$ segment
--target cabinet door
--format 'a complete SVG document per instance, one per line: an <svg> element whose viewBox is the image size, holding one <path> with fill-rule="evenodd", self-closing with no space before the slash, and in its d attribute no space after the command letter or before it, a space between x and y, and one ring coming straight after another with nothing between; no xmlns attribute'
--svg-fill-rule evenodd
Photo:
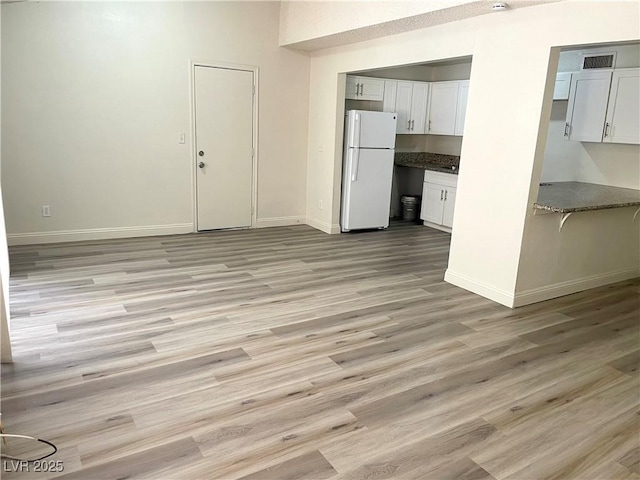
<svg viewBox="0 0 640 480"><path fill-rule="evenodd" d="M568 100L570 91L571 80L572 72L563 72L557 74L555 84L553 96L553 100Z"/></svg>
<svg viewBox="0 0 640 480"><path fill-rule="evenodd" d="M362 77L358 77L360 85L360 91L358 99L362 100L377 101L383 101L384 93L384 80L374 78Z"/></svg>
<svg viewBox="0 0 640 480"><path fill-rule="evenodd" d="M427 109L428 103L429 83L419 82L413 82L413 88L411 106L411 133L416 134L424 134L425 132Z"/></svg>
<svg viewBox="0 0 640 480"><path fill-rule="evenodd" d="M565 138L569 140L588 142L602 142L612 72L599 72L581 72L572 75L571 88L568 107L565 134Z"/></svg>
<svg viewBox="0 0 640 480"><path fill-rule="evenodd" d="M424 182L423 187L421 209L420 217L422 220L441 225L443 220L444 187L438 185Z"/></svg>
<svg viewBox="0 0 640 480"><path fill-rule="evenodd" d="M383 110L383 112L388 112L392 113L396 112L396 102L397 86L398 82L394 80L385 80L384 85Z"/></svg>
<svg viewBox="0 0 640 480"><path fill-rule="evenodd" d="M429 109L427 134L454 135L458 92L458 82L437 82L431 84L431 88L429 102Z"/></svg>
<svg viewBox="0 0 640 480"><path fill-rule="evenodd" d="M605 142L636 144L640 144L640 68L613 71L612 81L603 140Z"/></svg>
<svg viewBox="0 0 640 480"><path fill-rule="evenodd" d="M397 134L406 134L410 133L411 107L413 84L412 82L398 81L397 83L396 106L397 119L396 130Z"/></svg>
<svg viewBox="0 0 640 480"><path fill-rule="evenodd" d="M442 224L447 227L451 228L453 224L453 219L456 193L456 189L451 187L445 187L445 195L443 209L443 219Z"/></svg>
<svg viewBox="0 0 640 480"><path fill-rule="evenodd" d="M454 134L457 136L462 136L464 131L464 127L466 114L468 93L469 87L469 81L460 81L458 87L458 97L456 115L455 126L455 130Z"/></svg>
<svg viewBox="0 0 640 480"><path fill-rule="evenodd" d="M351 76L347 76L346 81L345 99L357 100L358 98L359 84L358 77Z"/></svg>

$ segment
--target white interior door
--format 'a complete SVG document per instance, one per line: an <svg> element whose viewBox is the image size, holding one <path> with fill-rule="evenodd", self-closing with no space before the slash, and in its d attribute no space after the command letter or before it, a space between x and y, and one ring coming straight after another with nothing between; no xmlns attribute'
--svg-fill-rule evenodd
<svg viewBox="0 0 640 480"><path fill-rule="evenodd" d="M196 66L194 71L195 83L195 121L197 173L196 177L197 227L198 231L227 228L250 227L252 222L253 156L253 72L242 70Z"/></svg>

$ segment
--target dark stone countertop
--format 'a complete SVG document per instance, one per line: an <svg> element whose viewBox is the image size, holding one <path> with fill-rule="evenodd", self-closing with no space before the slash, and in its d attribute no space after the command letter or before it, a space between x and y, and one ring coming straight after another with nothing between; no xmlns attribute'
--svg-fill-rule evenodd
<svg viewBox="0 0 640 480"><path fill-rule="evenodd" d="M534 208L557 213L567 213L636 206L640 206L640 190L579 182L552 182L548 183L541 183L539 190L537 202L533 203Z"/></svg>
<svg viewBox="0 0 640 480"><path fill-rule="evenodd" d="M424 152L395 152L394 163L399 166L418 168L452 174L458 174L460 158L459 156L441 154Z"/></svg>

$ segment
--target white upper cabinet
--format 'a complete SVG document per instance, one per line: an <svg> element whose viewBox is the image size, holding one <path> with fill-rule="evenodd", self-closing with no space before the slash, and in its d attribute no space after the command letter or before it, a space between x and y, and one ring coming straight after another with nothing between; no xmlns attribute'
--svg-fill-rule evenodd
<svg viewBox="0 0 640 480"><path fill-rule="evenodd" d="M387 94L383 107L383 111L391 111L397 113L397 134L424 134L429 88L429 83L423 82L401 81L394 81L395 92ZM395 96L395 105L391 108L391 97Z"/></svg>
<svg viewBox="0 0 640 480"><path fill-rule="evenodd" d="M411 128L412 133L419 134L424 134L425 132L428 101L429 89L430 85L428 83L420 82L414 82L411 106L412 123Z"/></svg>
<svg viewBox="0 0 640 480"><path fill-rule="evenodd" d="M382 111L397 113L397 134L412 134L463 135L466 113L469 84L469 80L438 82L434 83L391 79L381 79L352 76L347 76L346 93L346 99L375 100L382 100ZM374 85L369 85L372 80Z"/></svg>
<svg viewBox="0 0 640 480"><path fill-rule="evenodd" d="M568 100L570 91L572 72L562 72L557 74L555 84L553 95L553 100Z"/></svg>
<svg viewBox="0 0 640 480"><path fill-rule="evenodd" d="M396 113L396 102L397 88L398 80L385 80L384 83L383 108L382 112L387 112Z"/></svg>
<svg viewBox="0 0 640 480"><path fill-rule="evenodd" d="M356 99L359 92L360 85L358 79L360 77L348 76L346 78L346 82L345 99Z"/></svg>
<svg viewBox="0 0 640 480"><path fill-rule="evenodd" d="M413 88L413 82L403 81L397 81L397 89L395 111L397 114L397 121L396 125L398 134L407 134L411 133L411 103Z"/></svg>
<svg viewBox="0 0 640 480"><path fill-rule="evenodd" d="M458 96L458 86L459 82L454 81L452 82L440 82L432 83L429 101L428 116L428 121L426 133L438 135L454 135L455 130Z"/></svg>
<svg viewBox="0 0 640 480"><path fill-rule="evenodd" d="M640 68L619 69L613 72L604 132L603 142L640 144Z"/></svg>
<svg viewBox="0 0 640 480"><path fill-rule="evenodd" d="M347 76L346 85L345 98L353 100L383 101L384 97L384 89L385 81L381 79L367 77L353 76Z"/></svg>
<svg viewBox="0 0 640 480"><path fill-rule="evenodd" d="M588 142L602 142L606 114L612 75L612 71L584 71L572 75L564 136L569 140Z"/></svg>
<svg viewBox="0 0 640 480"><path fill-rule="evenodd" d="M467 104L469 85L469 80L458 82L458 96L454 135L458 136L462 136L464 131L464 127L466 114Z"/></svg>

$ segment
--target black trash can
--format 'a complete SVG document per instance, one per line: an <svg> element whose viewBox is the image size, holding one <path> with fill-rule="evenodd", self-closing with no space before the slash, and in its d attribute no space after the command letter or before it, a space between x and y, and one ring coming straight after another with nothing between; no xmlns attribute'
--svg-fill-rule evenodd
<svg viewBox="0 0 640 480"><path fill-rule="evenodd" d="M403 220L416 222L419 218L419 213L421 197L417 195L401 195L402 212L402 216Z"/></svg>

